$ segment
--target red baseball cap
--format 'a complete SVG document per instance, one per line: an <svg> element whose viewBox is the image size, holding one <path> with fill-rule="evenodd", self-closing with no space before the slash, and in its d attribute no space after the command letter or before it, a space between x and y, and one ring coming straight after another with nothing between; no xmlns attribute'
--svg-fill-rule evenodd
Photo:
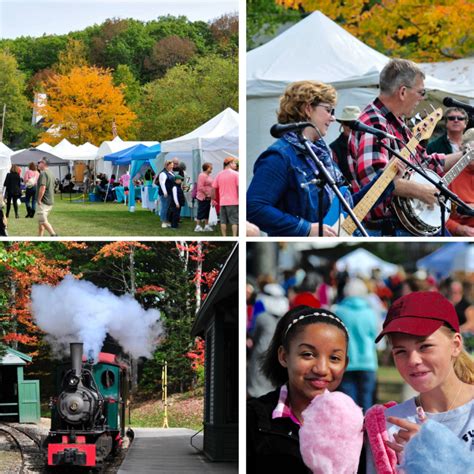
<svg viewBox="0 0 474 474"><path fill-rule="evenodd" d="M457 314L454 307L451 302L439 293L432 291L426 291L422 292L413 292L396 300L391 306L384 322L382 331L375 340L377 343L385 335L396 332L419 336L428 336L445 324L451 327L455 332L459 332L459 322Z"/></svg>

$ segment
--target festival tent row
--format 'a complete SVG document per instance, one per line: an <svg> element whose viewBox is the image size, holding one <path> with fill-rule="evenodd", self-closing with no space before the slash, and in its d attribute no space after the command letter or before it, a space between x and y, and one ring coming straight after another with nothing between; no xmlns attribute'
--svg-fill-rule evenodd
<svg viewBox="0 0 474 474"><path fill-rule="evenodd" d="M186 172L191 181L196 182L203 163L208 162L213 165L213 176L222 170L225 157L230 156L238 157L239 149L238 145L239 139L239 114L230 108L223 111L191 132L175 139L164 141L147 149L133 150L131 156L131 168L130 175L132 180L143 173L144 168L150 166L156 174L163 168L165 160L176 157L186 165ZM131 186L129 200L129 210L134 211L135 201L134 190Z"/></svg>
<svg viewBox="0 0 474 474"><path fill-rule="evenodd" d="M162 159L161 166L167 154L185 153L189 154L192 162L187 165L188 169L192 170L190 174L193 182L195 182L204 162L210 162L213 166L213 175L222 170L223 160L228 156L238 157L239 149L239 114L229 107L191 132L175 139L164 141L161 144Z"/></svg>
<svg viewBox="0 0 474 474"><path fill-rule="evenodd" d="M336 114L348 105L356 105L362 109L378 95L378 84L380 72L390 59L364 44L320 12L316 11L269 42L247 53L247 171L249 183L253 170L253 164L258 156L273 140L269 132L270 128L275 122L279 98L288 84L295 81L311 79L331 84L336 88L338 95ZM437 78L427 74L425 81L429 103L440 104L443 97L450 96L468 102L474 100L473 62L464 61L455 66L464 70L467 68L471 72L465 73L462 81L450 80L453 72L442 72L450 66L424 67L431 74L436 74ZM339 132L337 126L332 125L325 140L329 143L336 138ZM318 51L314 57L308 56L308 51ZM424 100L419 109L427 108L428 103Z"/></svg>

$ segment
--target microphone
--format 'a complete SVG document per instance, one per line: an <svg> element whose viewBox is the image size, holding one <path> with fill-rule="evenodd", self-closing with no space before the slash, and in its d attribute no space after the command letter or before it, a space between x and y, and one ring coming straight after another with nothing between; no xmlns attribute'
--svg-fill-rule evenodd
<svg viewBox="0 0 474 474"><path fill-rule="evenodd" d="M356 120L349 122L349 126L352 130L364 133L374 134L378 139L388 138L392 140L401 141L399 138L386 132L370 126L366 125L359 121Z"/></svg>
<svg viewBox="0 0 474 474"><path fill-rule="evenodd" d="M467 104L457 100L450 97L445 97L443 100L443 104L447 107L454 107L463 109L467 112L471 114L474 114L474 106Z"/></svg>
<svg viewBox="0 0 474 474"><path fill-rule="evenodd" d="M315 128L311 122L297 122L293 123L283 124L278 123L273 125L270 130L270 134L275 138L279 138L285 134L289 132L297 131L301 131L306 128L309 127Z"/></svg>

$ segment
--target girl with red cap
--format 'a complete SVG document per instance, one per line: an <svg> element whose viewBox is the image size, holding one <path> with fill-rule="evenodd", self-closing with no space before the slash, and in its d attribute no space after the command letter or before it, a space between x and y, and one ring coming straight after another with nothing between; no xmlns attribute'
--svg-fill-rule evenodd
<svg viewBox="0 0 474 474"><path fill-rule="evenodd" d="M471 461L474 453L474 363L464 348L457 315L453 305L438 292L414 292L397 299L389 309L382 331L376 339L377 343L384 335L389 339L395 364L401 376L419 395L400 404L390 403L388 408L377 405L367 412L365 424L371 451L368 456L368 472L387 473L397 472L401 465L405 472L417 472L406 467L413 464L416 458L424 457L418 447L416 456L409 446L418 443L422 436L414 437L420 432L427 431L429 422L435 433L445 430L455 435L446 456L441 455L439 450L430 453L430 460L423 458L423 464L426 468L428 462L435 462L439 473L452 467L453 460L446 460L456 452L456 460L466 455Z"/></svg>

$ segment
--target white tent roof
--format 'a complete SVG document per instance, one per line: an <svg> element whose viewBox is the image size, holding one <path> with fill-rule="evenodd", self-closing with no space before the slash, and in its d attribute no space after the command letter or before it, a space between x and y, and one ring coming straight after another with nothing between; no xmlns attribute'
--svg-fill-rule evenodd
<svg viewBox="0 0 474 474"><path fill-rule="evenodd" d="M449 83L456 86L458 93L462 93L473 100L474 96L474 57L451 61L431 63L420 63L419 65L426 74Z"/></svg>
<svg viewBox="0 0 474 474"><path fill-rule="evenodd" d="M78 151L77 149L78 147L69 142L65 137L59 143L54 146L50 152L55 155L65 160L69 160L73 157L77 155Z"/></svg>
<svg viewBox="0 0 474 474"><path fill-rule="evenodd" d="M99 147L96 154L97 158L101 158L105 156L127 148L131 147L135 145L142 144L149 147L155 145L159 143L158 141L124 141L117 136L111 141L104 141Z"/></svg>
<svg viewBox="0 0 474 474"><path fill-rule="evenodd" d="M346 87L372 84L378 80L379 72L389 60L386 56L367 46L320 12L316 11L267 43L247 53L247 96L280 96L289 83L305 79L313 79ZM317 60L311 57L314 51L318 51Z"/></svg>
<svg viewBox="0 0 474 474"><path fill-rule="evenodd" d="M330 83L337 89L338 99L336 110L337 115L346 105L356 105L362 109L378 95L379 74L390 58L367 46L320 12L316 11L267 43L247 53L247 179L249 183L253 172L253 164L259 155L274 141L269 132L270 128L276 121L276 114L279 98L288 84L295 81L312 79ZM423 111L432 100L435 106L439 106L442 98L448 95L464 101L474 100L474 86L447 80L442 74L436 78L427 74L425 81L429 102L423 101L415 112ZM329 144L339 135L339 124L333 124L329 129L325 141ZM311 55L317 50L317 60Z"/></svg>
<svg viewBox="0 0 474 474"><path fill-rule="evenodd" d="M8 157L12 155L13 154L13 150L12 150L2 142L0 142L0 155L6 156Z"/></svg>
<svg viewBox="0 0 474 474"><path fill-rule="evenodd" d="M170 152L182 152L191 151L195 149L200 149L204 151L215 151L222 150L232 152L237 152L238 148L239 126L239 114L230 108L228 108L191 132L175 139L164 141L161 144L161 151L165 153Z"/></svg>
<svg viewBox="0 0 474 474"><path fill-rule="evenodd" d="M382 276L387 277L396 273L398 269L397 265L387 262L368 251L362 248L359 248L347 254L336 262L336 267L338 271L347 270L351 276L370 277L373 269L380 269Z"/></svg>
<svg viewBox="0 0 474 474"><path fill-rule="evenodd" d="M52 146L45 142L42 143L35 148L38 150L39 150L47 152L52 152L50 151L54 148Z"/></svg>
<svg viewBox="0 0 474 474"><path fill-rule="evenodd" d="M366 45L319 11L316 11L269 42L247 53L247 96L279 96L287 84L294 81L313 78L331 84L338 88L361 87L378 85L379 75L389 58ZM470 98L474 98L474 88L469 89L460 84L444 80L440 77L427 76L425 83L426 89L435 89L454 94L461 95L467 94ZM317 60L309 60L307 52L318 51Z"/></svg>

